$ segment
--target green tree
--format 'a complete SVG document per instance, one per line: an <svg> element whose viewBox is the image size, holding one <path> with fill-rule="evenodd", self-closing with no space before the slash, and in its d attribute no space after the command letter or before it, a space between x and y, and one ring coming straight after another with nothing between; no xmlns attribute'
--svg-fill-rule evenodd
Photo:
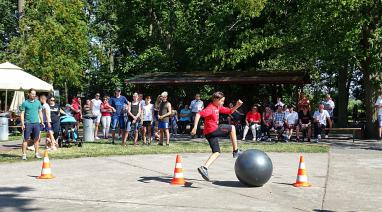
<svg viewBox="0 0 382 212"><path fill-rule="evenodd" d="M16 35L17 31L17 17L15 12L17 8L17 4L13 1L9 0L0 0L0 15L1 13L0 20L0 61L1 59L2 61L5 56L5 52L7 47L8 47L11 37Z"/></svg>
<svg viewBox="0 0 382 212"><path fill-rule="evenodd" d="M38 0L34 1L27 1L25 8L25 14L20 21L20 36L13 38L7 52L10 52L10 59L15 62L29 72L53 84L55 88L64 88L66 82L70 89L82 90L83 85L83 77L89 63L89 50L88 21L85 13L86 5L83 1L77 0L65 0L59 1L47 0Z"/></svg>

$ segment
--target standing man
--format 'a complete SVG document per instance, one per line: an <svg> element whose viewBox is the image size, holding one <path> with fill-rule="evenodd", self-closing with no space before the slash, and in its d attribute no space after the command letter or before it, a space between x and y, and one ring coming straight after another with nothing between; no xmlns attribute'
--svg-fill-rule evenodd
<svg viewBox="0 0 382 212"><path fill-rule="evenodd" d="M321 139L321 133L323 129L327 127L327 123L329 123L329 128L333 127L332 126L332 124L329 113L324 109L324 105L321 103L319 106L318 110L314 112L313 118L314 120L314 136L316 140L315 141L316 143L320 141Z"/></svg>
<svg viewBox="0 0 382 212"><path fill-rule="evenodd" d="M327 94L324 101L322 102L324 106L324 110L328 111L330 118L330 119L332 123L333 124L334 111L333 113L335 106L335 104L330 95L331 94ZM325 138L328 138L329 130L326 130L325 133ZM328 122L327 125L329 124Z"/></svg>
<svg viewBox="0 0 382 212"><path fill-rule="evenodd" d="M191 101L190 107L192 114L192 122L194 122L196 114L202 110L203 110L204 106L204 104L202 100L201 99L200 94L196 94L195 97L195 99ZM198 125L196 134L199 138L201 136L200 123L198 123Z"/></svg>
<svg viewBox="0 0 382 212"><path fill-rule="evenodd" d="M122 130L122 136L124 139L126 132L126 127L124 117L124 113L125 105L129 104L128 100L123 96L121 94L121 90L118 86L115 90L115 96L113 97L109 100L109 104L115 109L113 113L112 114L111 128L112 132L112 142L114 145L115 141L115 133L117 125L118 123L120 129ZM122 141L122 145L126 145L123 143Z"/></svg>
<svg viewBox="0 0 382 212"><path fill-rule="evenodd" d="M100 123L102 115L101 114L101 107L102 101L100 99L100 94L98 93L96 93L95 98L91 100L92 115L96 116L95 123L95 130L94 137L95 135L95 140L99 140L98 133Z"/></svg>
<svg viewBox="0 0 382 212"><path fill-rule="evenodd" d="M166 145L169 146L169 140L170 136L169 131L169 127L170 117L172 113L171 104L172 103L168 102L168 94L165 90L161 95L162 99L162 101L159 106L159 113L158 117L159 121L158 127L160 131L160 138L159 145L163 145L163 139L165 133L166 135Z"/></svg>
<svg viewBox="0 0 382 212"><path fill-rule="evenodd" d="M378 110L378 119L379 135L378 140L380 141L382 137L382 91L380 91L380 94L375 104L375 106Z"/></svg>
<svg viewBox="0 0 382 212"><path fill-rule="evenodd" d="M21 125L23 132L22 155L22 160L27 160L26 151L28 139L33 139L35 148L35 158L42 158L38 152L40 136L40 126L44 126L43 122L42 107L40 101L36 99L36 90L32 88L28 93L28 99L24 101L20 107L21 114L20 115Z"/></svg>

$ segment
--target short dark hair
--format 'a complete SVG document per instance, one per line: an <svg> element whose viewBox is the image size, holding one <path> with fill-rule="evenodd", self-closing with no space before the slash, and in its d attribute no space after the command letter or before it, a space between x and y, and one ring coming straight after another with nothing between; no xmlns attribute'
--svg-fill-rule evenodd
<svg viewBox="0 0 382 212"><path fill-rule="evenodd" d="M151 99L151 96L146 96L145 99Z"/></svg>
<svg viewBox="0 0 382 212"><path fill-rule="evenodd" d="M212 99L213 100L218 99L219 100L223 98L224 98L224 93L219 91L214 93L213 92Z"/></svg>
<svg viewBox="0 0 382 212"><path fill-rule="evenodd" d="M33 91L37 92L34 88L31 88L31 90L30 88L28 92L29 94Z"/></svg>

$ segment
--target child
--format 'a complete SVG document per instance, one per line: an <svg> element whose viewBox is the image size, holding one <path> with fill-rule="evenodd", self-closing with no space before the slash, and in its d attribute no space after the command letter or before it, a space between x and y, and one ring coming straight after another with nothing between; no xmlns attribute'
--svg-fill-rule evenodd
<svg viewBox="0 0 382 212"><path fill-rule="evenodd" d="M170 118L171 123L170 125L171 125L172 134L173 134L175 138L177 136L178 124L177 126L178 118L177 112L176 110L172 110L171 119Z"/></svg>
<svg viewBox="0 0 382 212"><path fill-rule="evenodd" d="M223 106L225 99L223 92L215 92L212 97L212 102L204 109L196 114L194 122L194 126L191 132L192 136L196 134L197 126L199 122L200 117L205 119L204 123L204 128L203 132L208 141L212 151L212 153L206 162L205 165L198 168L198 171L205 180L209 182L208 170L209 166L219 157L220 153L220 147L218 141L218 137L224 137L229 135L232 144L233 150L233 158L237 158L242 152L238 149L237 144L236 131L234 126L232 125L223 124L219 125L219 113L224 114L231 114L237 110L243 103L241 100L238 100L236 104L233 108L228 108Z"/></svg>

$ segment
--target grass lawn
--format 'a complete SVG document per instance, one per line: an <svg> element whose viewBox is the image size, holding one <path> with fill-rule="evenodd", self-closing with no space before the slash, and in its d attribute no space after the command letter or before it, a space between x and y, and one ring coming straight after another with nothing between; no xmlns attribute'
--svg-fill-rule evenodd
<svg viewBox="0 0 382 212"><path fill-rule="evenodd" d="M210 153L210 148L207 142L174 142L169 146L160 146L155 144L148 146L139 145L139 146L128 145L127 147L123 147L120 145L113 145L103 139L101 141L89 143L84 143L82 147L73 146L69 148L62 148L56 151L51 151L48 156L52 159L64 159L86 157L95 157L104 156L123 155L150 154L188 153ZM324 153L329 151L329 145L320 144L276 143L265 143L261 144L245 143L239 144L239 148L244 150L249 149L259 149L268 152L292 152L296 153L300 152L305 153ZM10 150L0 151L0 162L20 162L21 152L19 148L14 150ZM232 148L229 141L220 142L222 152L232 152ZM28 151L28 160L35 160L33 157L33 152ZM41 148L41 152L45 149Z"/></svg>

